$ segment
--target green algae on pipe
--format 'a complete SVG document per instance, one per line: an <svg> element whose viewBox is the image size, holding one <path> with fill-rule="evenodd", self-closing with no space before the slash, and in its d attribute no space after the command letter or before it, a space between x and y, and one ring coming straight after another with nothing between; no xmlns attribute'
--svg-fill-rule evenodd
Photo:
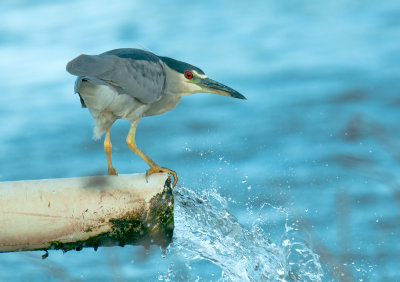
<svg viewBox="0 0 400 282"><path fill-rule="evenodd" d="M173 198L170 180L166 173L152 174L147 180L144 174L53 179L20 181L0 182L0 252L5 252L60 249L64 251L75 250L80 250L85 247L92 247L96 249L101 246L123 246L127 244L148 246L154 244L165 247L171 242L174 224L173 217Z"/></svg>

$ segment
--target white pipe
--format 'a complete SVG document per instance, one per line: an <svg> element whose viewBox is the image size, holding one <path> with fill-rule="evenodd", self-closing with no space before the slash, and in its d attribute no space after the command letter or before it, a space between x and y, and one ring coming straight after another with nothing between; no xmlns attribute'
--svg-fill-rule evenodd
<svg viewBox="0 0 400 282"><path fill-rule="evenodd" d="M91 247L133 244L157 244L165 246L171 241L173 226L173 198L167 174L152 174L147 181L144 174L71 178L39 180L0 182L0 252L6 252L36 250L59 249L66 251L73 249L79 250L83 247Z"/></svg>

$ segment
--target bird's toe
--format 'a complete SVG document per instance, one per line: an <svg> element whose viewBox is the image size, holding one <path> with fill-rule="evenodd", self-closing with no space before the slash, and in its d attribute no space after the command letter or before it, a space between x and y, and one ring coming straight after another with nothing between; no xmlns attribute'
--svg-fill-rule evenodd
<svg viewBox="0 0 400 282"><path fill-rule="evenodd" d="M117 177L118 173L114 167L109 167L108 170L108 175L116 175Z"/></svg>
<svg viewBox="0 0 400 282"><path fill-rule="evenodd" d="M155 173L167 173L173 176L174 179L172 184L172 188L175 187L176 184L178 180L177 173L174 171L170 169L162 167L152 167L146 171L146 178L147 178L151 175Z"/></svg>

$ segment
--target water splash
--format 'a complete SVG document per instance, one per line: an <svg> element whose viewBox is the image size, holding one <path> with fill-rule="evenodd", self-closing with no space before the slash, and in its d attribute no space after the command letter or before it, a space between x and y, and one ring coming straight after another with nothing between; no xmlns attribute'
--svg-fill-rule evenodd
<svg viewBox="0 0 400 282"><path fill-rule="evenodd" d="M273 242L263 234L262 229L255 223L250 230L240 225L236 219L229 212L226 200L215 191L204 191L199 193L183 187L175 187L174 192L175 208L174 206L175 220L174 241L169 247L168 252L177 252L184 256L187 261L186 265L190 270L190 262L201 260L210 261L221 269L221 277L215 280L229 281L320 281L323 274L319 258L305 243L294 241L294 236L289 235L294 229L285 225L286 229L278 245ZM174 271L170 271L164 280L174 280Z"/></svg>

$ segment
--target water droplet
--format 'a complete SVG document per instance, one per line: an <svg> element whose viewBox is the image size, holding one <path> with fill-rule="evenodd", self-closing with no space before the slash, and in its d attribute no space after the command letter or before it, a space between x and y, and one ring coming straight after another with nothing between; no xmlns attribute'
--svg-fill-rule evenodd
<svg viewBox="0 0 400 282"><path fill-rule="evenodd" d="M284 226L286 229L285 238L275 243L268 239L261 228L257 228L262 221L254 223L251 230L244 228L230 213L225 198L218 194L218 189L212 189L205 193L199 194L186 188L180 187L175 190L175 238L173 248L181 253L188 261L186 265L189 270L193 267L188 262L200 259L207 259L217 265L222 265L223 279L229 281L244 281L251 277L256 281L264 281L266 277L271 277L271 280L284 281L285 276L292 271L298 276L300 281L314 281L323 276L317 256L303 244L296 241L288 232L293 229L289 225L293 222L286 222ZM248 197L248 201L244 203L248 214L253 214L252 203L258 197ZM285 255L298 252L303 259L287 261ZM284 207L271 207L279 211L284 212ZM308 272L308 264L313 264L315 268ZM260 210L254 210L254 214L258 214ZM252 187L248 185L248 190ZM281 258L282 251L284 256ZM171 276L162 278L171 278Z"/></svg>

